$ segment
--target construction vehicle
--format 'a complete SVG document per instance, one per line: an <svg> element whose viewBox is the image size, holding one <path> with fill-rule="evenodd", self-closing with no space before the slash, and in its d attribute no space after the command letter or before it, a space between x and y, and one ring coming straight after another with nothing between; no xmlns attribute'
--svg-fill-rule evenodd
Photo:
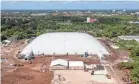
<svg viewBox="0 0 139 84"><path fill-rule="evenodd" d="M94 71L93 72L92 70L91 75L94 75Z"/></svg>
<svg viewBox="0 0 139 84"><path fill-rule="evenodd" d="M111 76L107 74L106 73L106 77L109 79L111 79Z"/></svg>

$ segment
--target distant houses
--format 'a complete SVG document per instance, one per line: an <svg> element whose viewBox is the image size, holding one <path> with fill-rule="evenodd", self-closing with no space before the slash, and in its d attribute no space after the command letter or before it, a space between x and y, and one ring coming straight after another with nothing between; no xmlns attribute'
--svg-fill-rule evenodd
<svg viewBox="0 0 139 84"><path fill-rule="evenodd" d="M139 36L118 36L118 39L125 40L137 40L135 41L139 42Z"/></svg>
<svg viewBox="0 0 139 84"><path fill-rule="evenodd" d="M31 14L31 16L44 16L48 14L46 13L35 13Z"/></svg>
<svg viewBox="0 0 139 84"><path fill-rule="evenodd" d="M93 18L87 17L87 21L85 22L89 23L93 23L97 21L97 19Z"/></svg>
<svg viewBox="0 0 139 84"><path fill-rule="evenodd" d="M139 24L139 21L129 21L130 24Z"/></svg>

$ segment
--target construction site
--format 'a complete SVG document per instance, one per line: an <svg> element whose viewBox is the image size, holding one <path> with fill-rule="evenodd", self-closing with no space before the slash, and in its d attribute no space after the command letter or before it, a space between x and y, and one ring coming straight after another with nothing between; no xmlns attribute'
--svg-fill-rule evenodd
<svg viewBox="0 0 139 84"><path fill-rule="evenodd" d="M112 44L107 40L102 38L103 39L97 39L100 44L104 46L104 47L108 52L109 54L104 56L106 57L104 58L99 57L101 56L95 55L88 50L89 55L80 55L80 51L78 52L75 50L76 53L71 52L69 46L68 48L64 47L64 50L67 52L64 56L62 52L61 51L62 49L57 52L52 52L50 51L41 53L39 50L40 54L35 54L39 51L32 50L34 54L34 55L32 59L26 59L21 56L27 51L23 49L30 49L26 47L31 44L26 40L19 40L15 42L14 41L9 44L5 46L1 45L1 77L2 84L126 84L128 81L128 77L126 71L119 70L117 67L117 63L118 64L124 60L128 59L128 57L130 53L128 51L122 50L117 50L109 46ZM48 44L47 46L42 44L40 44L44 47L46 47L50 45ZM106 54L105 50L104 50L103 54ZM60 46L56 46L58 47L62 47L62 45ZM62 53L62 54L56 54L58 53ZM49 38L50 44L51 42ZM43 50L47 50L46 48ZM39 46L38 44L35 45ZM53 49L48 48L51 50ZM30 43L33 44L33 42ZM80 49L82 48L81 46ZM56 48L59 49L61 48ZM31 50L26 50L29 51Z"/></svg>

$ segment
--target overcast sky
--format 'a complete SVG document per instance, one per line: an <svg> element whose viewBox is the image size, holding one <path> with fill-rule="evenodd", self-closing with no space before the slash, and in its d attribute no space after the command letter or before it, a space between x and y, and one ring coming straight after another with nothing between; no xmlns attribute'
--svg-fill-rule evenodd
<svg viewBox="0 0 139 84"><path fill-rule="evenodd" d="M54 1L50 0L52 1L5 1L3 0L1 3L1 9L3 10L7 9L10 10L15 9L13 10L18 10L22 9L27 10L35 9L33 10L38 9L139 9L139 1L113 1L112 0L106 1L100 0L102 1L88 1L82 0L82 2L77 0L75 0L79 2L69 1L60 1L62 2Z"/></svg>

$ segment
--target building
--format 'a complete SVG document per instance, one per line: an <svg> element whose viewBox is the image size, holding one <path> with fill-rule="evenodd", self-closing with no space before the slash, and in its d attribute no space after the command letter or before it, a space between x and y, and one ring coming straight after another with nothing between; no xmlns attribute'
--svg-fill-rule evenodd
<svg viewBox="0 0 139 84"><path fill-rule="evenodd" d="M59 69L62 70L69 68L68 67L68 61L63 59L58 59L53 61L52 61L50 65L50 69L55 70Z"/></svg>
<svg viewBox="0 0 139 84"><path fill-rule="evenodd" d="M94 70L94 75L106 75L107 73L105 67L102 65L96 65L95 69Z"/></svg>
<svg viewBox="0 0 139 84"><path fill-rule="evenodd" d="M69 61L62 59L57 59L52 61L51 60L50 69L51 70L87 70L88 72L88 69L90 73L90 70L93 74L94 75L106 75L107 73L107 72L104 66L100 64L94 64L88 65L83 63L85 62L81 61Z"/></svg>
<svg viewBox="0 0 139 84"><path fill-rule="evenodd" d="M93 70L96 66L98 64L85 64L85 68L88 70Z"/></svg>
<svg viewBox="0 0 139 84"><path fill-rule="evenodd" d="M105 47L101 44L99 42L96 38L91 35L90 35L86 33L72 32L56 32L54 33L49 33L43 34L34 39L33 41L26 46L20 54L22 55L26 55L28 52L29 51L33 51L34 56L37 56L42 55L42 54L47 56L48 55L55 55L55 56L59 55L63 56L68 55L84 55L86 51L88 54L89 55L99 55L100 59L101 57L101 56L105 55L109 55L109 53Z"/></svg>
<svg viewBox="0 0 139 84"><path fill-rule="evenodd" d="M90 17L87 17L87 23L91 22L90 21Z"/></svg>
<svg viewBox="0 0 139 84"><path fill-rule="evenodd" d="M62 59L57 59L53 61L52 61L50 65L50 69L53 70L67 70L65 69L74 70L84 70L84 65L83 61L69 61Z"/></svg>
<svg viewBox="0 0 139 84"><path fill-rule="evenodd" d="M112 13L115 13L116 12L115 8L113 11L112 9Z"/></svg>
<svg viewBox="0 0 139 84"><path fill-rule="evenodd" d="M118 36L119 39L126 40L137 40L135 41L139 42L139 36Z"/></svg>
<svg viewBox="0 0 139 84"><path fill-rule="evenodd" d="M35 13L31 14L31 16L44 16L48 14L46 13Z"/></svg>
<svg viewBox="0 0 139 84"><path fill-rule="evenodd" d="M130 24L139 24L139 21L129 21Z"/></svg>
<svg viewBox="0 0 139 84"><path fill-rule="evenodd" d="M84 65L83 61L69 61L69 69L72 70L84 70Z"/></svg>
<svg viewBox="0 0 139 84"><path fill-rule="evenodd" d="M96 19L88 17L87 18L87 23L92 23L96 22Z"/></svg>

